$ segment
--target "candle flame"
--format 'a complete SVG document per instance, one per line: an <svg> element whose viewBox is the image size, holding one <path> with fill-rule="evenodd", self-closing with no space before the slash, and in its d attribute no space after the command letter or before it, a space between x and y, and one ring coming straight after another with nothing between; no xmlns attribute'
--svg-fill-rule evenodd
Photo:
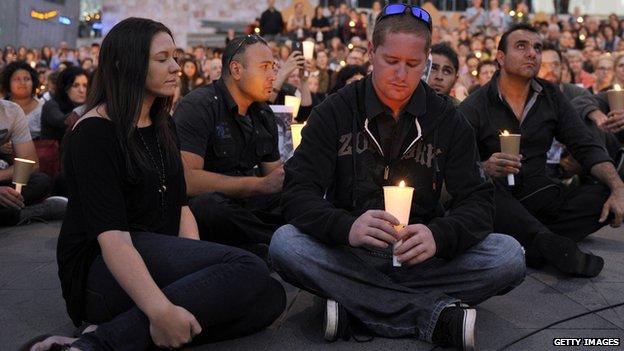
<svg viewBox="0 0 624 351"><path fill-rule="evenodd" d="M619 84L615 84L614 86L614 90L619 91L621 90L621 86Z"/></svg>
<svg viewBox="0 0 624 351"><path fill-rule="evenodd" d="M402 180L401 182L400 180L399 187L404 188L406 186L404 181Z"/></svg>
<svg viewBox="0 0 624 351"><path fill-rule="evenodd" d="M511 134L506 130L504 130L501 135L502 136L508 136Z"/></svg>

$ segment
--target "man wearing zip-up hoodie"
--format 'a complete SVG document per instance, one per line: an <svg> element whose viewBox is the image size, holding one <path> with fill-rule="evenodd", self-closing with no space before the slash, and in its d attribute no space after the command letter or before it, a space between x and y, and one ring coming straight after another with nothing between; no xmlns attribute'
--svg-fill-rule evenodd
<svg viewBox="0 0 624 351"><path fill-rule="evenodd" d="M390 15L388 4L377 21L369 50L374 69L371 75L340 90L314 109L303 132L303 140L285 167L286 175L282 200L284 215L290 224L281 228L274 234L269 251L274 268L288 281L327 299L324 336L329 342L348 335L354 324L385 337L412 337L442 345L451 345L461 349L473 349L476 311L469 307L497 294L504 293L520 283L525 275L523 252L518 242L506 235L492 234L493 208L493 186L486 181L480 168L473 131L448 98L440 97L420 79L429 53L431 37L429 15L404 4L406 12ZM393 229L400 222L384 210L383 185L397 185L402 180L415 189L408 226L400 230ZM443 182L452 197L451 205L445 211L439 203L440 192ZM396 254L403 267L392 267L392 253ZM404 243L392 248L400 238Z"/></svg>

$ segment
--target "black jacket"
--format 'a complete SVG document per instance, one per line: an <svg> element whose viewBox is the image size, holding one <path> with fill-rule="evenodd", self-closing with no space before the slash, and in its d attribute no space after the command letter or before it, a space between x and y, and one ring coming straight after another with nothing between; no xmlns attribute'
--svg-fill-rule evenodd
<svg viewBox="0 0 624 351"><path fill-rule="evenodd" d="M369 76L338 91L314 108L303 132L303 141L285 167L285 179L282 203L285 218L301 230L324 242L334 244L348 244L348 234L355 219L369 209L383 209L383 185L396 185L401 180L415 188L409 224L423 223L431 229L437 246L436 257L453 258L481 240L492 231L493 213L493 185L485 181L479 166L474 134L467 121L458 113L450 100L439 96L422 81L412 96L418 109L415 114L413 131L400 150L405 150L398 159L386 161L375 135L371 132L363 101L377 96L365 96L372 84ZM442 181L446 183L447 190L454 198L446 216L439 200Z"/></svg>
<svg viewBox="0 0 624 351"><path fill-rule="evenodd" d="M463 101L459 109L474 127L480 154L483 161L487 160L493 153L500 152L500 134L503 130L522 135L520 149L520 153L524 156L520 172L516 177L517 190L519 195L531 192L549 182L546 173L546 154L552 144L553 137L563 143L588 174L593 165L604 162L612 162L602 145L597 141L597 132L589 129L557 86L547 81L537 78L532 81L526 115L520 124L508 103L500 96L498 88L498 71L491 81L476 91Z"/></svg>

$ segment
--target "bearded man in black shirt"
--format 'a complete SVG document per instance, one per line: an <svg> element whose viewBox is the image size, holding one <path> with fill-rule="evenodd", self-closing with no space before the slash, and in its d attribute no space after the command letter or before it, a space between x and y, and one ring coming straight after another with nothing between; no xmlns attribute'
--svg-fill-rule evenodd
<svg viewBox="0 0 624 351"><path fill-rule="evenodd" d="M527 253L527 264L538 267L547 260L565 273L584 276L597 276L604 265L602 258L581 252L575 243L609 223L616 228L621 224L624 213L624 185L617 174L609 157L595 135L583 121L556 85L536 77L540 67L542 43L537 31L528 25L518 25L511 28L502 36L496 56L500 69L490 82L472 94L460 105L460 109L469 120L475 129L479 151L486 172L494 179L496 186L496 214L494 230L512 235L525 246ZM554 138L563 143L587 173L599 180L592 184L583 184L575 188L568 188L546 176L546 154ZM499 136L503 130L521 135L520 156L501 153ZM515 187L508 186L506 180L508 174L515 174Z"/></svg>

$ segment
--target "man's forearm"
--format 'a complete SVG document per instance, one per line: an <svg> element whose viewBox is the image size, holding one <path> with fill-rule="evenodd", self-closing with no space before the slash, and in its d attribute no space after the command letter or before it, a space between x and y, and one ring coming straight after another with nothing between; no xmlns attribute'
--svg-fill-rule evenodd
<svg viewBox="0 0 624 351"><path fill-rule="evenodd" d="M14 167L12 166L8 168L3 170L0 170L0 182L5 182L3 181L11 180L13 176L13 171Z"/></svg>
<svg viewBox="0 0 624 351"><path fill-rule="evenodd" d="M593 166L591 169L591 174L597 178L603 183L607 185L611 190L612 192L617 190L624 191L624 184L620 178L613 165L609 162L603 162Z"/></svg>
<svg viewBox="0 0 624 351"><path fill-rule="evenodd" d="M264 194L262 183L263 178L251 176L228 176L202 170L187 170L186 178L187 186L187 195L194 196L209 192L219 192L234 198L242 198Z"/></svg>

